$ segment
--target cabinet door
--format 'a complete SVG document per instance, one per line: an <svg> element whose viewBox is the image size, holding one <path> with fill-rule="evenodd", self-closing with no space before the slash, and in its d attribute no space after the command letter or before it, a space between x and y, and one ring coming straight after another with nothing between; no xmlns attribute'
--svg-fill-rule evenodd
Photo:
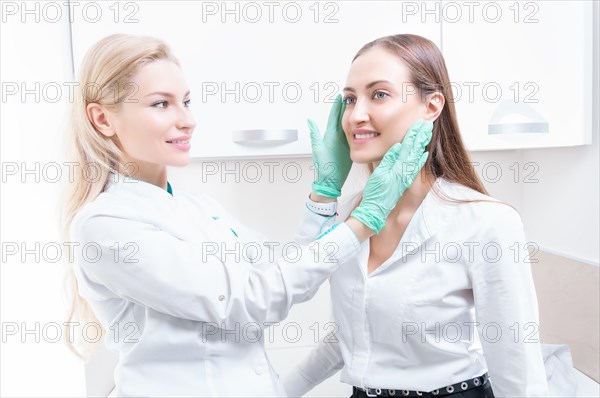
<svg viewBox="0 0 600 398"><path fill-rule="evenodd" d="M102 19L94 23L78 20L73 21L73 47L76 66L89 46L109 33L122 32L156 36L166 41L180 60L192 93L192 111L197 122L191 153L194 158L270 157L310 156L310 141L305 119L312 118L324 129L331 104L336 94L341 92L352 58L362 45L381 36L402 33L413 33L427 37L439 45L440 23L435 21L424 23L413 15L414 2L389 1L285 2L243 2L141 1L116 5L105 4ZM120 9L119 18L115 23L115 7ZM126 24L125 17L136 22Z"/></svg>
<svg viewBox="0 0 600 398"><path fill-rule="evenodd" d="M459 124L468 148L474 150L569 146L591 144L592 111L592 1L550 1L452 2L443 0L442 5L442 46L453 86Z"/></svg>

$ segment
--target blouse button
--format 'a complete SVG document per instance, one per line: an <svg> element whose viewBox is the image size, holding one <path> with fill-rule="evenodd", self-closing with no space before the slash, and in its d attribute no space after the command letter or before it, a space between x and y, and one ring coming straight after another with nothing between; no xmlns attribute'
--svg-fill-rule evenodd
<svg viewBox="0 0 600 398"><path fill-rule="evenodd" d="M257 368L256 366L255 373L258 375L260 375L264 373L265 369L263 366L258 366Z"/></svg>
<svg viewBox="0 0 600 398"><path fill-rule="evenodd" d="M220 295L218 298L219 301L223 301L225 298L225 296L224 295Z"/></svg>

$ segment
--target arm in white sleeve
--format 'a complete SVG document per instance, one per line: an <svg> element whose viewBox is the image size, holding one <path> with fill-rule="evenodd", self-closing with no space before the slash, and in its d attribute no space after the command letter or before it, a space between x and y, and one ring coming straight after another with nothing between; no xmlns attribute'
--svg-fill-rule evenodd
<svg viewBox="0 0 600 398"><path fill-rule="evenodd" d="M335 215L331 216L324 216L316 213L309 209L309 203L318 208L319 202L311 201L310 196L306 200L306 204L303 208L301 215L300 221L294 234L293 241L301 245L307 245L314 241L316 237L335 223L336 219ZM254 237L258 241L267 241L266 237L252 229L248 228L235 217L233 216L216 201L208 195L203 196L205 201L210 203L210 205L219 211L219 214L226 218L228 223L232 225L235 230L239 229Z"/></svg>
<svg viewBox="0 0 600 398"><path fill-rule="evenodd" d="M215 256L207 255L203 242L183 240L150 224L134 220L105 215L87 215L75 219L71 227L71 235L83 248L87 244L95 250L76 250L76 263L81 274L91 283L103 285L116 296L173 316L198 321L213 322L223 329L235 329L237 323L251 322L263 325L285 319L292 305L312 297L320 285L343 263L359 252L360 245L353 231L345 224L341 224L315 242L303 247L298 259L277 258L271 267L257 269L234 262L222 262Z"/></svg>
<svg viewBox="0 0 600 398"><path fill-rule="evenodd" d="M470 272L473 289L478 330L495 395L499 397L534 397L549 396L539 338L538 304L532 277L523 225L517 212L505 205L494 203L493 215L480 234L478 252L482 255L471 265Z"/></svg>
<svg viewBox="0 0 600 398"><path fill-rule="evenodd" d="M333 375L342 368L344 364L337 338L330 336L326 336L317 346L312 349L308 356L289 373L282 378L282 383L289 397L300 397L304 395L316 386Z"/></svg>

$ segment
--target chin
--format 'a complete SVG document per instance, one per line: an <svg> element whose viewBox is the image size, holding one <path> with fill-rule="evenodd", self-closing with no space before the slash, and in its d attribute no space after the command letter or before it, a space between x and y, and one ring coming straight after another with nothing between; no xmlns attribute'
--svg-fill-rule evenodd
<svg viewBox="0 0 600 398"><path fill-rule="evenodd" d="M189 165L191 161L190 157L188 155L187 157L178 159L174 159L168 163L169 166L176 167L184 167Z"/></svg>
<svg viewBox="0 0 600 398"><path fill-rule="evenodd" d="M351 151L350 156L351 160L355 163L360 164L365 164L382 161L381 160L383 156L378 156L374 154L370 153L361 153L353 151Z"/></svg>

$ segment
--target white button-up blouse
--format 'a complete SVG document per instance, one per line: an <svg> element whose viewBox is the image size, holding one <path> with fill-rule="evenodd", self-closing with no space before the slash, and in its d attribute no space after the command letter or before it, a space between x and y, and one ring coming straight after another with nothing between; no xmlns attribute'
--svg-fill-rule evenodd
<svg viewBox="0 0 600 398"><path fill-rule="evenodd" d="M284 378L284 385L289 396L300 396L341 368L341 382L360 387L402 390L432 391L488 372L496 397L522 397L547 396L548 392L542 355L538 338L538 317L537 300L529 263L528 246L519 214L510 206L500 203L481 202L454 204L443 200L434 193L434 189L443 191L449 197L460 200L495 200L466 187L438 178L412 218L396 250L380 267L368 275L369 240L363 242L360 254L341 266L330 278L333 317L337 327L336 339L323 340L295 370ZM340 219L345 219L355 204L356 196L340 206Z"/></svg>
<svg viewBox="0 0 600 398"><path fill-rule="evenodd" d="M119 352L120 359L115 371L116 396L261 396L284 396L285 392L265 353L263 339L264 329L271 324L285 319L292 304L310 299L321 285L340 265L359 252L360 245L351 229L342 223L308 247L304 246L287 257L271 258L273 243L240 223L207 195L192 195L176 189L172 195L159 187L112 172L107 189L79 211L71 224L71 238L79 244L74 266L81 295L87 299L106 331L105 342L108 348ZM296 237L304 245L314 240L331 221L306 209Z"/></svg>

